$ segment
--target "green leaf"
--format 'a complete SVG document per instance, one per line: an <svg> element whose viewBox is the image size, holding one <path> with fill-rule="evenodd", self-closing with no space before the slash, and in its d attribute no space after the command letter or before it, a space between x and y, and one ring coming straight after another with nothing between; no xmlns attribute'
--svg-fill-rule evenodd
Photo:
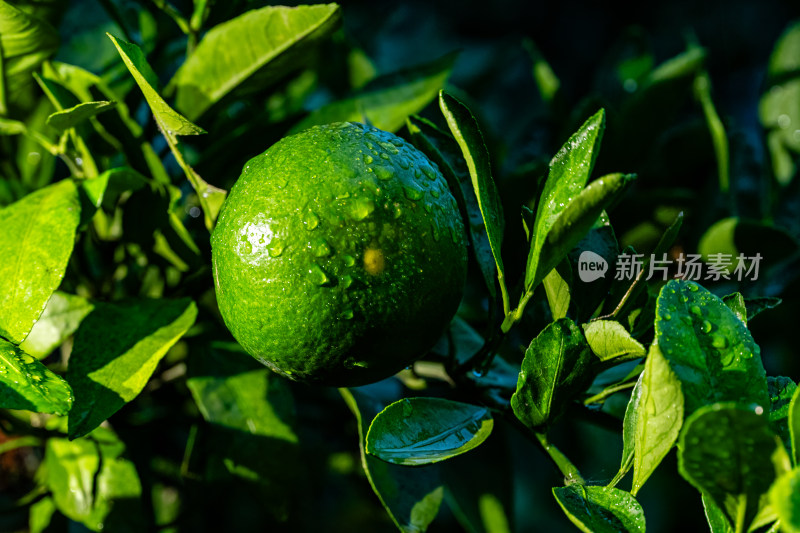
<svg viewBox="0 0 800 533"><path fill-rule="evenodd" d="M571 300L571 286L573 282L572 271L569 261L563 259L557 267L552 270L544 279L542 283L545 289L548 303L551 313L552 319L555 320L566 317L568 313Z"/></svg>
<svg viewBox="0 0 800 533"><path fill-rule="evenodd" d="M448 55L429 63L377 78L351 97L327 104L313 111L291 129L289 133L295 133L315 125L341 121L368 122L379 129L394 132L402 127L409 116L419 112L429 104L443 87L453 67L455 56Z"/></svg>
<svg viewBox="0 0 800 533"><path fill-rule="evenodd" d="M768 376L767 379L768 390L770 398L769 420L770 426L774 433L780 437L785 446L786 450L791 451L791 436L789 426L790 405L797 386L793 380L787 377L776 377Z"/></svg>
<svg viewBox="0 0 800 533"><path fill-rule="evenodd" d="M800 467L796 467L776 480L770 491L770 501L780 521L781 531L788 533L800 533Z"/></svg>
<svg viewBox="0 0 800 533"><path fill-rule="evenodd" d="M120 167L107 170L95 178L83 181L82 186L88 197L91 204L96 208L102 207L112 212L120 196L126 192L134 192L143 188L151 182L147 178L131 168L125 167Z"/></svg>
<svg viewBox="0 0 800 533"><path fill-rule="evenodd" d="M84 121L98 114L111 109L116 105L116 102L106 101L93 101L81 103L68 109L61 110L51 114L47 119L47 124L61 132L74 127Z"/></svg>
<svg viewBox="0 0 800 533"><path fill-rule="evenodd" d="M382 408L368 396L358 390L348 389L339 389L346 403L357 419L362 465L370 484L394 523L403 533L423 533L436 516L443 498L444 488L440 478L439 465L426 465L410 468L385 462L365 452L365 439L368 428L367 424Z"/></svg>
<svg viewBox="0 0 800 533"><path fill-rule="evenodd" d="M176 106L192 120L196 119L215 103L247 80L251 80L260 87L271 85L292 70L297 69L312 47L316 46L337 27L340 17L339 6L335 4L293 6L269 6L249 11L210 29L193 52L178 70L170 84L177 87Z"/></svg>
<svg viewBox="0 0 800 533"><path fill-rule="evenodd" d="M564 407L589 385L592 376L590 372L594 357L578 327L571 320L564 318L551 323L532 341L525 353L518 379L516 390L511 399L511 405L516 416L526 425L532 428L545 425L562 412Z"/></svg>
<svg viewBox="0 0 800 533"><path fill-rule="evenodd" d="M589 345L594 353L598 356L601 361L607 361L613 359L628 359L645 356L647 352L644 346L640 343L618 322L614 320L596 320L583 325L584 334Z"/></svg>
<svg viewBox="0 0 800 533"><path fill-rule="evenodd" d="M744 298L747 312L747 318L750 320L762 312L769 309L773 309L782 303L782 299L775 297L755 297L751 298Z"/></svg>
<svg viewBox="0 0 800 533"><path fill-rule="evenodd" d="M747 325L748 318L746 305L744 297L739 292L735 292L728 295L723 298L723 302L730 308L739 320L741 320L744 325Z"/></svg>
<svg viewBox="0 0 800 533"><path fill-rule="evenodd" d="M703 494L702 498L705 514L711 533L734 533L733 529L724 513L707 494Z"/></svg>
<svg viewBox="0 0 800 533"><path fill-rule="evenodd" d="M35 412L64 415L69 411L73 401L72 391L69 384L33 357L11 343L0 339L0 408L11 409L22 409Z"/></svg>
<svg viewBox="0 0 800 533"><path fill-rule="evenodd" d="M468 168L474 192L481 213L496 267L505 303L504 267L501 252L505 223L500 197L495 182L492 177L489 153L476 119L465 105L450 95L440 91L439 96L439 106L455 139L459 145Z"/></svg>
<svg viewBox="0 0 800 533"><path fill-rule="evenodd" d="M0 0L0 49L2 57L0 61L5 80L5 89L10 101L14 100L18 92L27 85L31 83L30 74L37 70L44 61L58 50L59 38L57 30L47 22L3 0ZM5 101L0 101L0 114L5 114Z"/></svg>
<svg viewBox="0 0 800 533"><path fill-rule="evenodd" d="M0 135L17 135L26 133L28 131L26 125L22 122L5 118L0 117Z"/></svg>
<svg viewBox="0 0 800 533"><path fill-rule="evenodd" d="M585 533L645 533L645 520L644 513L639 503L630 493L612 487L594 486L587 486L579 484L574 484L553 489L553 494L562 509L572 523Z"/></svg>
<svg viewBox="0 0 800 533"><path fill-rule="evenodd" d="M581 240L595 224L601 215L627 188L634 179L635 175L611 174L595 180L577 194L564 209L559 208L558 214L551 220L541 223L537 213L537 222L530 252L525 285L528 292L532 291L544 278ZM540 230L547 231L546 235L541 236Z"/></svg>
<svg viewBox="0 0 800 533"><path fill-rule="evenodd" d="M166 136L172 139L181 135L196 135L206 133L203 129L197 126L171 108L161 96L158 91L159 84L157 76L148 63L142 51L137 45L123 41L107 33L108 38L113 42L125 64L145 97L159 127Z"/></svg>
<svg viewBox="0 0 800 533"><path fill-rule="evenodd" d="M547 237L562 212L585 187L594 165L605 128L605 111L601 109L581 126L560 149L550 162L548 175L537 206L536 215L532 231L531 246L527 262L525 282L525 289L529 291L535 287L535 280L541 281L555 265L557 261L545 272L537 273L537 266L540 261L541 251Z"/></svg>
<svg viewBox="0 0 800 533"><path fill-rule="evenodd" d="M670 450L678 438L684 414L684 400L680 383L661 352L658 345L654 343L650 349L642 376L640 397L637 405L635 426L632 492L635 496L647 480Z"/></svg>
<svg viewBox="0 0 800 533"><path fill-rule="evenodd" d="M366 452L390 463L401 465L421 465L439 462L467 452L479 446L492 433L493 419L487 408L438 398L404 398L388 406L376 416L371 423L366 436Z"/></svg>
<svg viewBox="0 0 800 533"><path fill-rule="evenodd" d="M91 438L71 441L65 438L48 438L45 454L46 478L47 488L51 491L58 510L72 520L82 523L92 531L121 531L136 530L134 526L141 521L141 486L137 472L132 462L124 458L125 446L109 429L99 428L92 433Z"/></svg>
<svg viewBox="0 0 800 533"><path fill-rule="evenodd" d="M776 43L769 61L767 76L767 88L759 103L759 117L762 125L767 131L767 144L771 154L774 175L779 184L784 186L790 183L796 171L795 161L800 149L800 137L793 134L800 122L800 107L797 103L800 99L800 66L797 59L800 55L800 22L796 21L789 25Z"/></svg>
<svg viewBox="0 0 800 533"><path fill-rule="evenodd" d="M636 426L638 419L638 411L640 403L644 373L641 373L636 383L629 399L624 416L622 433L623 445L622 456L619 471L608 485L612 487L616 486L629 471L633 467L635 456Z"/></svg>
<svg viewBox="0 0 800 533"><path fill-rule="evenodd" d="M27 353L38 359L42 359L49 354L75 332L83 319L93 308L93 304L84 298L79 296L57 291L50 297L42 314L24 341L20 344L20 348Z"/></svg>
<svg viewBox="0 0 800 533"><path fill-rule="evenodd" d="M778 444L767 423L767 418L752 408L732 403L718 403L701 407L686 420L682 431L678 448L678 467L682 476L723 510L727 518L737 531L746 531L758 512L762 495L770 488L776 474L772 458Z"/></svg>
<svg viewBox="0 0 800 533"><path fill-rule="evenodd" d="M0 211L0 257L4 258L0 265L0 336L17 343L23 341L41 314L48 300L61 281L74 245L75 235L80 217L80 207L77 188L72 180L64 180L34 192Z"/></svg>
<svg viewBox="0 0 800 533"><path fill-rule="evenodd" d="M74 438L86 435L141 392L161 359L175 342L194 324L197 310L191 299L175 300L133 300L114 304L97 303L94 310L84 319L75 336L67 377L75 392L75 401L69 415L69 437Z"/></svg>
<svg viewBox="0 0 800 533"><path fill-rule="evenodd" d="M694 282L672 280L662 288L657 301L655 328L658 346L681 382L685 403L685 414L690 414L701 406L722 401L734 401L746 404L755 403L766 409L769 405L765 372L760 357L760 351L746 327L720 299Z"/></svg>
<svg viewBox="0 0 800 533"><path fill-rule="evenodd" d="M428 120L413 115L406 123L414 145L428 156L442 171L457 201L466 221L473 252L490 295L493 299L496 295L495 277L497 272L492 249L470 175L459 145L451 135L441 130Z"/></svg>
<svg viewBox="0 0 800 533"><path fill-rule="evenodd" d="M29 521L30 533L42 533L46 531L52 519L53 515L57 511L53 497L45 497L30 506L29 515Z"/></svg>
<svg viewBox="0 0 800 533"><path fill-rule="evenodd" d="M791 441L791 445L792 457L795 465L800 465L800 386L795 391L790 404L789 411L789 418L788 422Z"/></svg>
<svg viewBox="0 0 800 533"><path fill-rule="evenodd" d="M709 262L714 254L724 254L720 259L730 259L720 263L729 263L728 274L732 280L758 280L756 274L761 274L768 266L776 264L789 257L800 249L793 237L783 229L756 221L730 217L721 220L712 225L702 236L698 245L698 251L703 257L704 261ZM747 275L751 259L758 254L761 258L758 265L760 267ZM744 261L740 267L738 257L741 253ZM742 272L735 272L737 267L743 268Z"/></svg>

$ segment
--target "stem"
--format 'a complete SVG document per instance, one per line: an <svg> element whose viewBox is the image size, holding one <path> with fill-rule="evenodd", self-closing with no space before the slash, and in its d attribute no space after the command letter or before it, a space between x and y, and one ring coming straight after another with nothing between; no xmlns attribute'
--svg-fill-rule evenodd
<svg viewBox="0 0 800 533"><path fill-rule="evenodd" d="M498 273L497 277L499 282L501 292L503 307L504 316L509 314L510 310L510 305L508 293L506 285L504 279L504 274L498 268Z"/></svg>
<svg viewBox="0 0 800 533"><path fill-rule="evenodd" d="M32 436L25 436L10 440L0 444L0 454L8 452L21 447L32 446L41 446L43 443L42 439Z"/></svg>
<svg viewBox="0 0 800 533"><path fill-rule="evenodd" d="M589 405L593 403L596 403L620 391L635 387L636 382L629 382L607 388L599 393L584 400L584 405Z"/></svg>
<svg viewBox="0 0 800 533"><path fill-rule="evenodd" d="M539 445L545 452L564 477L566 485L577 483L584 484L584 480L576 466L554 445L549 442L545 433L535 431L524 425L512 412L506 411L506 419L526 437L533 442Z"/></svg>
<svg viewBox="0 0 800 533"><path fill-rule="evenodd" d="M741 494L738 496L739 504L737 510L736 522L735 527L735 533L743 533L746 531L745 524L745 518L747 507L747 497L745 494Z"/></svg>
<svg viewBox="0 0 800 533"><path fill-rule="evenodd" d="M513 325L521 319L525 308L535 292L531 290L524 293L516 309L506 314L506 317L501 327L502 333L507 333Z"/></svg>

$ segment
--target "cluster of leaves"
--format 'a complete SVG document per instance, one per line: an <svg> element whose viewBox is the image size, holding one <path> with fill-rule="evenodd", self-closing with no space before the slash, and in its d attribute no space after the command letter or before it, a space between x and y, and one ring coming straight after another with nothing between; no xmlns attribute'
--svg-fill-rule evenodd
<svg viewBox="0 0 800 533"><path fill-rule="evenodd" d="M60 2L0 1L0 251L0 453L34 466L17 470L16 493L1 503L11 525L23 513L31 531L62 530L75 521L92 530L198 529L208 525L197 509L222 505L222 487L231 488L225 505L242 513L241 531L264 519L291 520L315 531L336 522L367 531L389 518L401 531L425 531L446 503L460 525L472 532L513 530L511 467L504 444L518 433L539 447L564 478L551 493L570 521L584 531L645 531L638 491L675 447L680 475L700 492L712 532L800 528L797 497L800 480L800 394L791 378L767 376L747 321L780 301L770 297L796 282L797 230L790 222L797 174L798 72L800 25L791 26L775 47L760 108L772 190L755 214L736 199L747 189L734 179L728 135L714 107L703 49L692 43L684 53L656 67L647 53L632 54L612 68L627 93L567 106L557 77L533 44L528 42L537 88L552 120L570 125L590 115L551 157L523 162L495 185L489 147L494 146L454 86L445 87L456 57L451 55L402 71L379 75L371 60L340 31L340 6L263 7L195 0L188 15L163 2L102 1L107 22L88 33L100 66L68 61L78 43L57 44ZM214 300L207 239L228 187L246 159L283 135L317 124L343 120L365 121L387 131L399 131L440 166L465 216L474 267L464 304L441 343L413 368L373 387L313 392L285 381L250 359L224 330ZM696 244L703 255L761 252L767 259L760 284L720 298L693 282L601 279L587 285L577 279L579 253L592 250L613 265L621 250L673 254L680 242L686 192L675 187L658 213L663 230L648 220L617 238L608 213L631 217L626 205L643 179L614 172L591 181L609 119L606 162L651 173L657 157L646 143L654 119L679 110L685 96L696 103L715 164L713 194L724 200ZM622 432L619 472L605 484L585 481L572 459L552 443L560 425L580 416ZM368 483L388 513L376 516L334 501L315 485L335 483L357 492ZM508 192L521 179L528 181L521 224L507 224ZM353 412L352 431L343 436L334 404ZM351 459L358 438L361 469ZM616 487L631 474L630 492Z"/></svg>

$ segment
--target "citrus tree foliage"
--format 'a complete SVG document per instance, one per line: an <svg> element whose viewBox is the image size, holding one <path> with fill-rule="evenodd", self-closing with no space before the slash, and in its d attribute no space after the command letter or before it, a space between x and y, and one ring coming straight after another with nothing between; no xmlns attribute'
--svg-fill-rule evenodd
<svg viewBox="0 0 800 533"><path fill-rule="evenodd" d="M654 531L800 531L800 394L795 342L800 226L800 24L787 4L754 21L731 8L732 34L705 44L706 28L666 42L604 14L619 32L613 41L586 22L569 34L549 16L485 5L470 24L441 8L402 7L390 16L375 6L324 4L287 7L247 1L0 1L0 529L12 531L427 531ZM227 330L217 307L209 238L230 188L246 162L285 136L318 124L357 121L401 136L438 167L459 209L469 246L469 277L458 312L432 350L398 374L366 386L337 389L293 383L251 358ZM547 45L540 49L536 34L484 44L487 28L516 27L513 18L533 22ZM729 82L753 75L759 81L720 90L717 75ZM415 299L426 284L397 297ZM585 52L598 55L595 64L580 62ZM741 59L736 76L722 71ZM306 326L298 312L295 331Z"/></svg>

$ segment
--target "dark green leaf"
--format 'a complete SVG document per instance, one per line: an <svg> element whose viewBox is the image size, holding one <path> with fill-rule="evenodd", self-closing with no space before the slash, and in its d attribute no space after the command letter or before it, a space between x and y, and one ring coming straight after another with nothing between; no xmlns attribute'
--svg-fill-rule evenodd
<svg viewBox="0 0 800 533"><path fill-rule="evenodd" d="M472 249L491 297L496 297L496 287L495 278L497 271L489 239L469 172L458 144L454 138L423 118L411 116L406 123L414 145L428 156L442 171L457 201L467 223Z"/></svg>
<svg viewBox="0 0 800 533"><path fill-rule="evenodd" d="M84 298L79 296L56 291L52 295L48 301L43 313L33 327L30 333L20 345L21 350L39 359L48 355L76 331L81 321L93 309L94 305Z"/></svg>
<svg viewBox="0 0 800 533"><path fill-rule="evenodd" d="M764 224L760 222L731 217L720 220L712 225L702 236L698 245L698 251L707 263L713 254L724 254L721 258L730 259L724 262L731 264L728 269L730 278L740 281L745 279L756 280L756 274L761 274L768 266L773 265L789 257L799 249L798 244L791 235L781 228ZM758 253L760 257L759 269L747 274L751 261ZM740 254L744 260L740 266L738 258ZM737 267L743 269L740 273L736 271Z"/></svg>
<svg viewBox="0 0 800 533"><path fill-rule="evenodd" d="M758 512L762 495L770 488L776 474L772 458L778 443L768 426L767 417L750 407L729 403L702 406L686 420L681 435L678 450L679 470L682 476L723 510L730 523L735 526L737 531L746 531Z"/></svg>
<svg viewBox="0 0 800 533"><path fill-rule="evenodd" d="M292 70L296 69L310 49L336 29L339 19L339 6L335 4L321 5L304 5L295 7L269 6L249 11L210 29L193 52L179 69L170 83L177 86L176 106L192 120L196 119L211 106L247 80L254 77L260 87L270 85Z"/></svg>
<svg viewBox="0 0 800 533"><path fill-rule="evenodd" d="M68 383L45 367L42 363L16 346L0 338L0 408L13 409L22 409L37 412L64 415L68 412L73 401L72 391Z"/></svg>
<svg viewBox="0 0 800 533"><path fill-rule="evenodd" d="M745 304L747 312L747 318L750 320L762 312L769 309L773 309L779 305L783 301L779 298L773 297L754 297L752 298L745 298Z"/></svg>
<svg viewBox="0 0 800 533"><path fill-rule="evenodd" d="M47 124L62 132L77 125L86 120L98 114L111 109L116 105L116 102L104 101L93 101L89 102L84 102L70 108L55 112L47 118Z"/></svg>
<svg viewBox="0 0 800 533"><path fill-rule="evenodd" d="M780 521L781 531L788 533L800 533L800 467L796 467L776 480L770 491L770 501Z"/></svg>
<svg viewBox="0 0 800 533"><path fill-rule="evenodd" d="M616 486L619 482L630 470L633 467L635 455L636 426L638 419L638 411L640 403L642 389L643 373L642 373L634 386L625 411L622 433L623 445L622 456L619 470L608 486Z"/></svg>
<svg viewBox="0 0 800 533"><path fill-rule="evenodd" d="M681 382L687 416L703 405L723 401L735 401L747 404L755 403L766 409L769 405L765 372L760 357L760 351L746 327L720 299L695 283L676 280L672 280L663 287L658 297L655 327L658 346Z"/></svg>
<svg viewBox="0 0 800 533"><path fill-rule="evenodd" d="M536 427L545 425L561 412L563 408L588 386L592 376L590 371L594 357L578 327L570 319L561 319L548 325L531 343L526 351L518 379L516 390L510 401L515 414L523 423L530 427Z"/></svg>
<svg viewBox="0 0 800 533"><path fill-rule="evenodd" d="M647 352L644 346L635 339L631 335L619 322L612 320L596 320L583 325L584 334L589 345L594 353L603 361L620 358L628 359L644 356Z"/></svg>
<svg viewBox="0 0 800 533"><path fill-rule="evenodd" d="M636 416L634 444L634 472L631 492L636 495L647 480L670 450L678 438L684 415L684 400L680 383L661 352L658 345L653 343L647 357L641 383L641 395L636 408Z"/></svg>
<svg viewBox="0 0 800 533"><path fill-rule="evenodd" d="M634 175L612 174L596 180L591 183L571 200L565 208L561 209L553 220L545 224L540 223L537 215L536 231L529 256L528 270L526 270L526 291L532 291L542 280L581 240L594 225L605 209L618 199L635 177ZM540 238L539 228L548 230L546 234Z"/></svg>
<svg viewBox="0 0 800 533"><path fill-rule="evenodd" d="M493 426L493 418L487 408L438 398L405 398L390 405L377 415L371 423L366 436L366 452L390 463L402 465L421 465L439 462L456 456L471 450L480 445L491 433Z"/></svg>
<svg viewBox="0 0 800 533"><path fill-rule="evenodd" d="M95 178L83 181L82 186L88 197L91 204L96 208L102 207L109 211L113 210L121 194L128 192L134 192L141 189L149 183L148 179L129 167L120 167L107 170Z"/></svg>
<svg viewBox="0 0 800 533"><path fill-rule="evenodd" d="M340 389L343 398L356 417L358 425L362 465L370 484L394 523L404 533L423 533L438 513L443 498L444 488L440 478L439 465L426 465L413 468L388 463L365 453L365 439L369 422L382 409L370 397L357 390Z"/></svg>
<svg viewBox="0 0 800 533"><path fill-rule="evenodd" d="M48 300L61 281L74 245L75 235L80 216L80 208L77 188L72 180L64 180L30 194L0 211L0 257L4 258L0 266L0 336L18 344L25 338L42 312Z"/></svg>
<svg viewBox="0 0 800 533"><path fill-rule="evenodd" d="M531 246L527 263L525 282L525 290L532 290L559 261L554 261L548 270L540 273L537 271L544 243L562 211L580 194L588 181L597 156L605 127L605 113L602 109L586 121L577 132L572 135L550 162L548 176L538 202L531 240Z"/></svg>
<svg viewBox="0 0 800 533"><path fill-rule="evenodd" d="M98 303L95 308L83 321L76 334L67 375L75 394L75 401L69 415L69 436L75 438L86 435L141 392L161 359L172 345L194 324L197 310L192 300L133 300L116 304Z"/></svg>
<svg viewBox="0 0 800 533"><path fill-rule="evenodd" d="M792 457L795 465L800 465L800 386L795 391L790 404L788 425L791 438L791 445Z"/></svg>
<svg viewBox="0 0 800 533"><path fill-rule="evenodd" d="M4 74L6 93L13 100L19 90L26 85L31 83L30 76L33 71L37 70L43 61L57 51L59 39L57 30L48 23L5 1L0 0L0 48L2 55L0 62ZM0 114L5 114L4 106L5 102L0 100Z"/></svg>
<svg viewBox="0 0 800 533"><path fill-rule="evenodd" d="M759 103L759 115L762 126L768 131L767 144L771 154L774 175L780 184L788 186L796 171L795 159L800 151L800 137L793 134L800 119L800 108L797 104L800 99L800 68L796 60L800 52L800 22L793 22L786 30L776 43L769 62L767 88Z"/></svg>
<svg viewBox="0 0 800 533"><path fill-rule="evenodd" d="M784 444L787 451L791 451L791 437L789 427L789 414L791 401L797 387L794 381L787 377L776 377L768 376L767 379L768 390L770 398L769 420L770 426L774 433L780 437Z"/></svg>
<svg viewBox="0 0 800 533"><path fill-rule="evenodd" d="M341 121L368 122L380 129L393 132L399 130L409 116L419 112L433 100L444 85L452 69L455 57L449 55L432 62L413 68L377 78L371 82L352 97L332 102L312 112L292 128L290 132L294 133L315 125Z"/></svg>
<svg viewBox="0 0 800 533"><path fill-rule="evenodd" d="M52 438L48 440L45 454L46 482L59 511L71 519L81 523L93 531L137 531L135 525L141 520L141 486L137 472L132 462L122 457L125 450L124 444L108 429L99 428L88 438L71 441L65 438Z"/></svg>
<svg viewBox="0 0 800 533"><path fill-rule="evenodd" d="M584 533L645 533L645 519L643 510L637 500L629 493L616 488L599 486L587 486L579 484L574 484L564 487L553 488L553 493L560 506L570 520Z"/></svg>
<svg viewBox="0 0 800 533"><path fill-rule="evenodd" d="M458 143L469 170L474 192L483 220L501 284L501 288L505 293L504 280L504 268L501 253L505 224L499 193L492 177L489 155L476 119L465 105L449 94L439 92L439 106L455 139Z"/></svg>

